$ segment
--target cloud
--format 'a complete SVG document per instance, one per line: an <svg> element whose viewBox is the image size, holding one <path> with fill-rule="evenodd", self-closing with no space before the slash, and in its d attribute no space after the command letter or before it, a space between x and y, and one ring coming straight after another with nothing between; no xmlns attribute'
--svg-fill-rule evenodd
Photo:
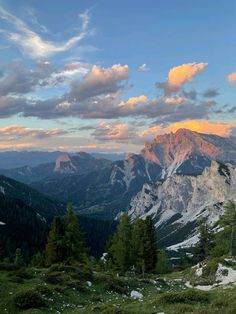
<svg viewBox="0 0 236 314"><path fill-rule="evenodd" d="M39 129L34 129L19 125L11 125L9 126L0 128L0 138L2 139L6 139L10 141L23 138L34 138L41 139L49 137L59 136L63 135L67 133L68 132L57 128L49 130Z"/></svg>
<svg viewBox="0 0 236 314"><path fill-rule="evenodd" d="M124 142L131 141L129 140L135 141L136 135L136 134L133 128L128 125L124 123L116 122L111 122L109 123L105 122L101 122L95 129L92 134L92 135L96 140L103 141L107 141Z"/></svg>
<svg viewBox="0 0 236 314"><path fill-rule="evenodd" d="M111 93L115 93L122 88L122 82L128 78L129 67L126 65L123 66L119 64L116 64L111 67L106 69L96 65L95 64L92 68L84 77L81 81L76 81L72 82L71 86L70 97L78 101L82 101L88 98L92 97Z"/></svg>
<svg viewBox="0 0 236 314"><path fill-rule="evenodd" d="M0 66L0 70L2 71L2 76L0 79L0 96L5 96L11 94L25 94L34 90L36 86L40 85L44 79L48 78L54 71L53 67L50 62L43 61L39 61L35 64L35 68L33 70L26 67L21 60L13 60L8 64Z"/></svg>
<svg viewBox="0 0 236 314"><path fill-rule="evenodd" d="M187 120L185 121L181 121L167 125L157 125L153 127L147 129L141 132L140 135L144 138L149 138L156 135L161 134L169 133L172 132L176 132L178 129L183 128L191 130L196 132L210 134L216 134L220 136L230 136L232 133L236 128L236 124L232 124L226 123L216 122L205 120Z"/></svg>
<svg viewBox="0 0 236 314"><path fill-rule="evenodd" d="M8 27L4 30L1 31L7 40L15 44L24 52L30 56L34 58L43 58L48 57L57 53L67 51L78 44L88 33L88 26L90 19L89 12L87 11L79 15L81 22L81 29L80 33L70 38L66 41L58 43L42 39L42 37L33 30L22 20L9 12L0 6L0 19L8 24ZM8 29L10 25L11 29Z"/></svg>
<svg viewBox="0 0 236 314"><path fill-rule="evenodd" d="M119 106L133 106L141 103L145 103L144 104L148 102L148 100L147 96L143 95L139 95L141 96L133 97L129 98L127 101L123 101L119 103Z"/></svg>
<svg viewBox="0 0 236 314"><path fill-rule="evenodd" d="M219 92L217 88L216 89L212 88L207 89L203 94L203 97L208 98L213 98L219 95Z"/></svg>
<svg viewBox="0 0 236 314"><path fill-rule="evenodd" d="M138 67L138 71L141 72L145 72L149 71L149 68L145 62L144 64L143 64Z"/></svg>
<svg viewBox="0 0 236 314"><path fill-rule="evenodd" d="M228 78L229 85L230 84L232 85L236 83L236 72L229 74L227 78Z"/></svg>
<svg viewBox="0 0 236 314"><path fill-rule="evenodd" d="M189 64L184 64L174 67L170 69L168 74L167 81L163 83L157 83L157 87L163 89L165 93L166 94L180 91L184 85L185 84L192 81L193 78L199 73L205 69L205 67L209 64L205 63L187 63Z"/></svg>
<svg viewBox="0 0 236 314"><path fill-rule="evenodd" d="M185 97L181 96L175 96L171 97L167 97L163 98L163 103L164 103L168 105L181 105L185 103L186 103L187 99Z"/></svg>

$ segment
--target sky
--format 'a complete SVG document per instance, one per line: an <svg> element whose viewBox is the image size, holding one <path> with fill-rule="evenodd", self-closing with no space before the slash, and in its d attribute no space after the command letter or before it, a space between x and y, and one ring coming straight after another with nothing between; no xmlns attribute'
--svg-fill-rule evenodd
<svg viewBox="0 0 236 314"><path fill-rule="evenodd" d="M152 141L155 136L175 131L180 128L187 128L197 132L229 136L236 136L236 0L183 0L179 1L167 0L112 1L106 0L93 1L63 0L38 1L34 0L0 0L0 150L52 150L102 152L138 152L146 142Z"/></svg>

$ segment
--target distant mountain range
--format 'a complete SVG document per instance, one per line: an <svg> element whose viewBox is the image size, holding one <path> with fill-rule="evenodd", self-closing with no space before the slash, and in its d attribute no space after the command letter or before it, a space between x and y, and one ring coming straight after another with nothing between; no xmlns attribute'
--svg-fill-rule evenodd
<svg viewBox="0 0 236 314"><path fill-rule="evenodd" d="M208 213L213 207L217 213L214 217L218 217L222 207L222 203L230 197L236 197L234 167L236 163L236 137L230 137L226 138L215 135L202 134L185 129L181 129L174 133L157 136L152 143L146 144L139 154L127 154L123 160L112 161L107 159L81 152L74 154L64 154L57 156L54 162L44 163L34 166L28 166L11 169L1 169L0 173L17 180L29 184L35 189L63 203L72 202L79 214L97 218L114 219L124 211L129 211L131 217L152 215L155 220L159 236L159 243L171 245L185 241L187 237L195 235L198 217L206 217L201 212ZM225 192L222 197L218 197L221 187ZM178 235L173 233L173 228L179 229ZM214 188L214 179L219 183ZM230 172L230 179L225 176ZM188 224L183 222L185 218Z"/></svg>
<svg viewBox="0 0 236 314"><path fill-rule="evenodd" d="M40 164L49 163L54 163L57 158L64 154L64 152L58 151L54 151L50 152L46 151L0 151L0 169L7 169L18 168L26 166L33 167ZM125 155L124 153L101 153L92 153L92 157L93 156L97 158L102 158L107 159L112 161L119 160L123 159ZM75 153L69 153L72 155Z"/></svg>

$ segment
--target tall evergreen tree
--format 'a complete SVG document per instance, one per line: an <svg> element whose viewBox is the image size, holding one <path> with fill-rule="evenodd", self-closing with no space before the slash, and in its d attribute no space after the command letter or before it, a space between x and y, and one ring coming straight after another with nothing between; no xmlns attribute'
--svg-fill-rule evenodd
<svg viewBox="0 0 236 314"><path fill-rule="evenodd" d="M156 266L157 260L157 255L156 238L156 234L155 227L153 223L153 221L149 215L145 220L145 225L146 229L145 236L146 240L145 242L146 262L146 271L150 272L154 271Z"/></svg>
<svg viewBox="0 0 236 314"><path fill-rule="evenodd" d="M24 258L23 256L20 248L18 248L16 249L15 258L15 262L14 260L15 265L19 266L20 267L26 266L25 265Z"/></svg>
<svg viewBox="0 0 236 314"><path fill-rule="evenodd" d="M144 273L146 270L146 228L144 220L138 218L134 221L132 231L132 258L133 264L135 267L136 272L145 274Z"/></svg>
<svg viewBox="0 0 236 314"><path fill-rule="evenodd" d="M229 227L231 229L230 252L229 252L231 256L235 256L236 254L235 234L236 218L236 203L232 200L228 202L225 207L225 213L220 217L219 224L225 227Z"/></svg>
<svg viewBox="0 0 236 314"><path fill-rule="evenodd" d="M48 240L46 247L46 258L48 263L51 264L55 263L62 262L65 260L66 253L65 236L65 227L61 218L59 217L55 217L52 223L52 225L51 229L49 233Z"/></svg>
<svg viewBox="0 0 236 314"><path fill-rule="evenodd" d="M86 261L87 256L86 255L86 251L84 243L79 226L77 217L74 212L72 204L68 204L65 219L65 233L66 253L68 260L74 261L78 261L82 262Z"/></svg>
<svg viewBox="0 0 236 314"><path fill-rule="evenodd" d="M137 272L141 273L154 271L156 266L157 258L156 240L155 229L151 217L148 217L144 220L138 218L134 221L132 231L132 250L133 262L135 266Z"/></svg>
<svg viewBox="0 0 236 314"><path fill-rule="evenodd" d="M199 228L199 240L194 250L194 254L197 260L198 261L202 261L209 255L210 251L213 246L214 239L213 233L210 228L208 224L204 222L201 222Z"/></svg>
<svg viewBox="0 0 236 314"><path fill-rule="evenodd" d="M111 240L108 249L108 255L111 263L114 267L122 272L124 272L128 270L131 266L131 222L129 217L125 212L120 219L120 223L118 224L117 231Z"/></svg>

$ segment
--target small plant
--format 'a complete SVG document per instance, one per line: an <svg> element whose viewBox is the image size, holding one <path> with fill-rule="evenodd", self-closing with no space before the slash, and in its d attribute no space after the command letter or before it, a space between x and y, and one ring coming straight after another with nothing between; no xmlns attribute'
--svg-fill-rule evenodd
<svg viewBox="0 0 236 314"><path fill-rule="evenodd" d="M24 310L32 308L39 308L44 306L45 304L45 302L41 294L34 289L29 289L31 290L27 290L19 292L14 298L14 303L17 308Z"/></svg>

